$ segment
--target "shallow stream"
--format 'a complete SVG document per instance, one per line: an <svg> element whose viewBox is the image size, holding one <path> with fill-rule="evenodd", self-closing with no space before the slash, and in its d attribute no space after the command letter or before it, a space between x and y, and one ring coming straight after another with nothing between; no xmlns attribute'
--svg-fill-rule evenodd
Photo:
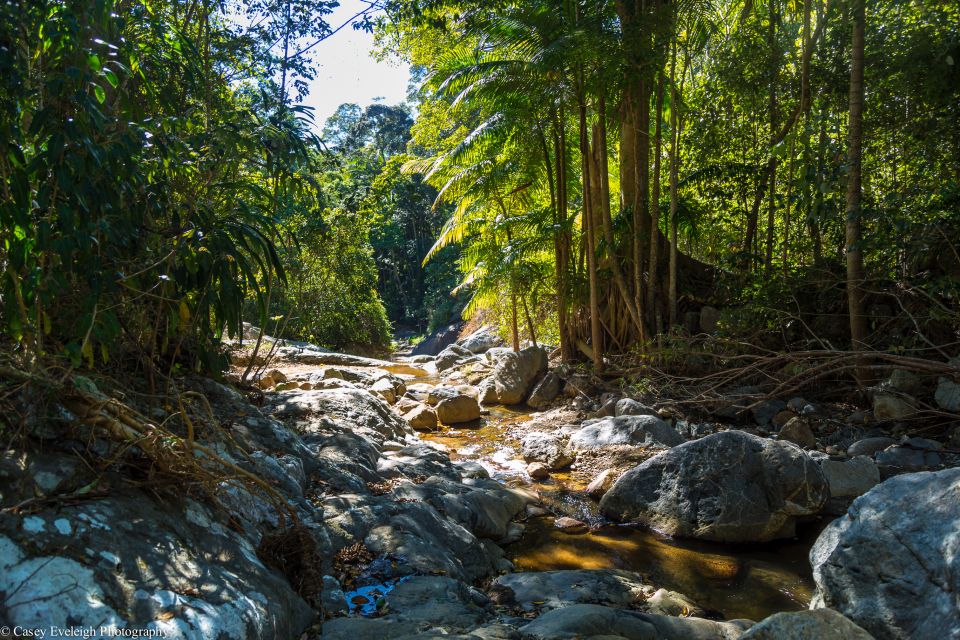
<svg viewBox="0 0 960 640"><path fill-rule="evenodd" d="M496 407L475 426L441 427L437 432L420 434L425 440L444 445L453 459L473 460L485 467L492 477L511 485L523 485L537 489L546 508L559 515L568 515L591 524L591 532L583 534L568 534L554 527L553 517L529 518L522 540L504 547L508 556L518 570L537 571L564 569L624 569L642 574L650 584L683 593L715 615L728 619L743 618L759 620L775 612L805 609L811 598L813 587L807 554L824 522L812 522L802 528L798 538L765 544L736 545L677 540L650 530L609 524L598 514L596 503L584 493L586 479L571 473L555 474L547 482L532 482L525 472L526 463L520 457L519 444L512 432L517 424L530 419L528 411Z"/></svg>

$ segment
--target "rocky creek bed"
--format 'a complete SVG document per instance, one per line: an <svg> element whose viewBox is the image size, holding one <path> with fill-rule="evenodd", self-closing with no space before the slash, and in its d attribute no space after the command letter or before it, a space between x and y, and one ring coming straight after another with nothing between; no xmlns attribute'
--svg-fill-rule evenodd
<svg viewBox="0 0 960 640"><path fill-rule="evenodd" d="M935 440L889 440L862 429L824 430L815 405L799 398L768 406L750 426L689 422L645 405L640 399L595 389L588 377L566 368L549 369L544 350L504 350L490 333L479 332L438 354L390 362L330 353L303 343L285 344L257 381L265 392L258 399L206 379L184 379L184 387L207 398L217 426L196 435L211 452L266 481L286 507L224 477L212 502L197 490L155 491L148 477L131 477L126 462L94 468L81 462L91 449L103 461L136 454L95 436L65 407L58 424L32 423L25 444L7 450L0 462L0 623L34 629L88 628L147 631L170 638L584 638L675 639L794 638L923 638L960 636L960 555L960 474L955 457Z"/></svg>

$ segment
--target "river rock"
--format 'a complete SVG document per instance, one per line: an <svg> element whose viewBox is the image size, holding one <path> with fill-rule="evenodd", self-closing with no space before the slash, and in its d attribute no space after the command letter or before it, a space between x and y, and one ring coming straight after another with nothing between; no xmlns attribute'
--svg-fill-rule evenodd
<svg viewBox="0 0 960 640"><path fill-rule="evenodd" d="M945 377L940 377L938 383L934 397L936 403L943 410L956 413L960 411L960 384L957 383Z"/></svg>
<svg viewBox="0 0 960 640"><path fill-rule="evenodd" d="M461 360L472 355L472 353L458 345L450 345L438 354L435 359L436 372L441 373L456 366Z"/></svg>
<svg viewBox="0 0 960 640"><path fill-rule="evenodd" d="M562 440L553 434L542 432L532 432L525 435L521 442L521 453L524 459L529 462L535 461L543 463L550 470L559 470L573 462L573 458L567 451Z"/></svg>
<svg viewBox="0 0 960 640"><path fill-rule="evenodd" d="M906 418L914 414L915 410L912 399L887 393L878 393L874 395L873 404L873 412L875 417L879 420L897 420Z"/></svg>
<svg viewBox="0 0 960 640"><path fill-rule="evenodd" d="M520 632L538 640L569 640L573 638L622 638L630 640L735 640L753 623L746 621L717 622L696 618L680 618L614 608L591 604L575 604L547 612L530 623L520 628Z"/></svg>
<svg viewBox="0 0 960 640"><path fill-rule="evenodd" d="M565 516L563 516L555 519L554 524L555 527L565 533L572 534L577 534L586 533L589 529L587 524L577 519Z"/></svg>
<svg viewBox="0 0 960 640"><path fill-rule="evenodd" d="M534 409L541 409L545 408L560 394L562 381L554 372L547 372L541 380L534 387L527 400L527 404Z"/></svg>
<svg viewBox="0 0 960 640"><path fill-rule="evenodd" d="M818 460L818 464L827 480L830 492L830 500L824 511L834 515L842 515L854 499L866 493L880 482L880 473L876 463L870 458L866 456L860 456L847 460L833 460L829 458Z"/></svg>
<svg viewBox="0 0 960 640"><path fill-rule="evenodd" d="M52 637L54 631L82 627L110 630L104 633L120 637L118 629L148 631L159 637L199 639L205 637L284 639L298 636L314 618L314 612L277 572L267 567L257 556L255 544L247 534L226 528L226 518L193 501L162 503L147 493L129 492L92 501L42 510L24 517L8 517L0 533L0 592L5 593L3 623L46 631L45 637ZM215 585L216 589L185 590L194 576L202 576L203 584ZM30 539L26 545L17 542L22 536Z"/></svg>
<svg viewBox="0 0 960 640"><path fill-rule="evenodd" d="M681 593L661 588L652 594L644 604L644 609L650 613L671 616L696 616L703 615L704 610L689 598Z"/></svg>
<svg viewBox="0 0 960 640"><path fill-rule="evenodd" d="M566 570L535 572L522 572L503 575L495 579L492 584L493 589L509 592L511 603L526 611L546 611L575 604L589 603L627 609L641 604L654 590L644 583L641 575L629 571L600 569L602 570Z"/></svg>
<svg viewBox="0 0 960 640"><path fill-rule="evenodd" d="M701 332L710 334L714 333L717 329L721 314L720 310L711 306L705 306L701 308L699 318L699 328Z"/></svg>
<svg viewBox="0 0 960 640"><path fill-rule="evenodd" d="M657 412L649 407L632 398L623 398L616 401L614 408L614 415L618 417L625 416L658 416Z"/></svg>
<svg viewBox="0 0 960 640"><path fill-rule="evenodd" d="M887 448L876 455L876 462L883 477L887 477L899 473L906 473L920 471L939 467L942 463L942 456L934 450L919 447L895 445Z"/></svg>
<svg viewBox="0 0 960 640"><path fill-rule="evenodd" d="M825 504L829 495L826 479L817 464L795 445L762 438L739 431L726 431L679 445L648 460L621 476L600 502L601 513L616 520L641 523L671 535L729 542L762 541L793 536L796 517L816 514Z"/></svg>
<svg viewBox="0 0 960 640"><path fill-rule="evenodd" d="M774 399L760 402L751 408L751 413L756 424L760 426L766 426L770 424L776 415L785 410L787 406L785 402L781 400Z"/></svg>
<svg viewBox="0 0 960 640"><path fill-rule="evenodd" d="M847 450L847 454L852 457L861 456L872 456L892 445L898 444L894 438L882 437L870 437L859 440L850 445Z"/></svg>
<svg viewBox="0 0 960 640"><path fill-rule="evenodd" d="M483 384L481 390L481 401L485 404L495 403L510 405L522 403L529 393L535 381L545 374L547 367L547 354L541 347L529 347L517 352L506 352L499 356L493 373Z"/></svg>
<svg viewBox="0 0 960 640"><path fill-rule="evenodd" d="M830 609L815 609L805 611L783 612L772 615L749 629L740 640L874 640L873 636L862 628L841 614Z"/></svg>
<svg viewBox="0 0 960 640"><path fill-rule="evenodd" d="M545 480L550 477L550 469L544 463L538 462L533 462L526 466L526 473L534 480Z"/></svg>
<svg viewBox="0 0 960 640"><path fill-rule="evenodd" d="M341 617L325 622L323 626L323 640L359 640L366 639L389 640L395 638L420 638L433 637L431 633L442 634L465 632L479 625L489 617L486 610L489 601L481 592L449 577L435 576L412 576L397 585L384 596L385 605L379 609L387 614L376 617Z"/></svg>
<svg viewBox="0 0 960 640"><path fill-rule="evenodd" d="M430 407L420 404L404 415L405 418L413 429L420 431L427 431L435 429L438 424L438 418L436 412Z"/></svg>
<svg viewBox="0 0 960 640"><path fill-rule="evenodd" d="M483 326L458 342L459 345L474 354L482 354L494 347L501 346L503 341L493 328L487 326Z"/></svg>
<svg viewBox="0 0 960 640"><path fill-rule="evenodd" d="M586 489L587 494L598 501L613 485L616 479L616 471L613 469L607 469L596 476L589 484Z"/></svg>
<svg viewBox="0 0 960 640"><path fill-rule="evenodd" d="M610 445L637 445L671 447L679 444L684 440L676 430L658 417L646 415L632 415L619 417L609 417L588 424L571 436L570 445L573 450L585 450Z"/></svg>
<svg viewBox="0 0 960 640"><path fill-rule="evenodd" d="M881 640L891 639L960 637L960 609L957 605L957 595L960 591L960 558L957 525L960 520L960 467L937 472L924 472L899 476L889 479L854 501L847 514L831 523L821 534L810 553L816 589L811 607L835 609Z"/></svg>
<svg viewBox="0 0 960 640"><path fill-rule="evenodd" d="M475 398L465 395L456 395L456 396L441 400L436 407L436 414L439 421L443 424L456 424L474 421L480 419L480 406Z"/></svg>
<svg viewBox="0 0 960 640"><path fill-rule="evenodd" d="M796 444L802 448L815 448L818 443L808 421L804 418L800 417L796 417L789 420L779 431L779 439L787 441Z"/></svg>

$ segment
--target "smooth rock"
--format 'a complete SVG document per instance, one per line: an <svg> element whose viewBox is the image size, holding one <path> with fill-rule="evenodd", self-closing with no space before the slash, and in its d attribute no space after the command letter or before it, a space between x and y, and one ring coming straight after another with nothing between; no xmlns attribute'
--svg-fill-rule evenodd
<svg viewBox="0 0 960 640"><path fill-rule="evenodd" d="M573 457L568 452L562 440L553 434L541 432L532 432L525 435L521 442L521 453L524 459L529 462L541 462L550 470L558 470L567 466L573 461Z"/></svg>
<svg viewBox="0 0 960 640"><path fill-rule="evenodd" d="M705 306L700 309L699 324L700 331L704 333L711 334L717 330L721 314L720 310L711 306Z"/></svg>
<svg viewBox="0 0 960 640"><path fill-rule="evenodd" d="M596 476L589 484L586 489L587 494L591 497L597 500L601 499L604 494L612 487L616 480L617 475L615 469L607 469Z"/></svg>
<svg viewBox="0 0 960 640"><path fill-rule="evenodd" d="M645 415L605 418L589 424L573 435L570 440L570 447L575 450L585 450L610 445L634 445L672 447L683 443L683 438L676 430L658 417Z"/></svg>
<svg viewBox="0 0 960 640"><path fill-rule="evenodd" d="M602 570L566 570L535 572L522 572L504 575L495 579L491 585L496 589L509 590L512 603L526 611L546 611L576 604L589 603L627 609L641 604L652 589L644 583L641 575L629 571L600 569Z"/></svg>
<svg viewBox="0 0 960 640"><path fill-rule="evenodd" d="M587 524L574 518L564 516L555 519L554 526L565 533L574 534L586 533L589 529Z"/></svg>
<svg viewBox="0 0 960 640"><path fill-rule="evenodd" d="M765 426L769 425L776 415L785 410L787 406L785 402L776 399L764 401L756 405L751 408L751 413L756 424L760 426Z"/></svg>
<svg viewBox="0 0 960 640"><path fill-rule="evenodd" d="M886 393L878 393L874 395L873 404L873 414L879 420L897 420L907 418L915 413L915 408L911 400Z"/></svg>
<svg viewBox="0 0 960 640"><path fill-rule="evenodd" d="M851 459L842 461L827 459L819 460L818 463L828 483L830 492L830 499L825 512L837 515L842 515L853 500L867 492L880 482L880 473L877 465L872 458L865 456L858 456Z"/></svg>
<svg viewBox="0 0 960 640"><path fill-rule="evenodd" d="M657 412L649 407L632 398L622 398L616 402L614 409L614 415L618 417L623 416L637 416L641 415L652 416L657 416Z"/></svg>
<svg viewBox="0 0 960 640"><path fill-rule="evenodd" d="M435 410L437 418L442 424L456 424L474 421L479 419L481 414L479 404L475 398L465 395L458 395L451 398L444 399L438 403Z"/></svg>
<svg viewBox="0 0 960 640"><path fill-rule="evenodd" d="M547 612L530 623L520 628L520 632L538 640L570 640L574 638L586 638L610 640L617 638L629 640L734 640L741 637L743 631L753 623L746 621L717 622L696 618L680 618L589 604L576 604Z"/></svg>
<svg viewBox="0 0 960 640"><path fill-rule="evenodd" d="M888 477L896 473L913 472L936 468L942 464L942 456L935 451L905 446L894 445L887 448L876 455L876 462L883 477Z"/></svg>
<svg viewBox="0 0 960 640"><path fill-rule="evenodd" d="M601 500L600 509L603 514L619 521L640 523L671 535L729 542L764 541L793 536L796 517L817 514L829 497L827 482L817 464L795 445L762 438L739 431L726 431L680 445L649 459L621 476Z"/></svg>
<svg viewBox="0 0 960 640"><path fill-rule="evenodd" d="M752 627L742 636L740 640L874 640L873 636L843 615L830 609L816 609L812 610L778 613L766 618Z"/></svg>
<svg viewBox="0 0 960 640"><path fill-rule="evenodd" d="M543 462L533 462L526 466L526 472L533 480L545 480L550 477L550 469Z"/></svg>
<svg viewBox="0 0 960 640"><path fill-rule="evenodd" d="M960 412L960 384L957 383L945 377L940 377L938 383L934 397L935 401L940 408L946 411L955 412Z"/></svg>
<svg viewBox="0 0 960 640"><path fill-rule="evenodd" d="M404 415L404 417L413 429L420 431L429 431L437 428L438 422L438 418L436 412L431 408L425 405L419 405Z"/></svg>
<svg viewBox="0 0 960 640"><path fill-rule="evenodd" d="M483 326L458 342L460 346L475 354L480 354L484 353L492 348L503 345L503 341L493 328L488 326Z"/></svg>
<svg viewBox="0 0 960 640"><path fill-rule="evenodd" d="M505 352L497 359L497 363L490 377L484 382L481 397L485 403L496 403L511 405L522 403L528 395L533 385L547 371L547 354L541 347L529 347L517 352Z"/></svg>
<svg viewBox="0 0 960 640"><path fill-rule="evenodd" d="M897 444L895 439L887 437L869 437L857 441L850 445L847 450L847 454L851 457L862 456L872 456L892 445Z"/></svg>
<svg viewBox="0 0 960 640"><path fill-rule="evenodd" d="M800 417L795 417L788 421L779 431L779 439L794 443L803 448L813 448L817 446L817 441L808 421L804 418Z"/></svg>
<svg viewBox="0 0 960 640"><path fill-rule="evenodd" d="M960 637L960 609L957 605L957 595L960 591L960 534L956 525L960 520L960 467L937 472L925 472L898 476L885 481L854 501L846 515L832 522L821 534L809 554L817 589L810 607L835 609L881 640Z"/></svg>
<svg viewBox="0 0 960 640"><path fill-rule="evenodd" d="M547 407L554 400L559 396L561 390L562 380L553 372L548 371L544 376L534 387L526 403L531 407L537 409L542 409Z"/></svg>

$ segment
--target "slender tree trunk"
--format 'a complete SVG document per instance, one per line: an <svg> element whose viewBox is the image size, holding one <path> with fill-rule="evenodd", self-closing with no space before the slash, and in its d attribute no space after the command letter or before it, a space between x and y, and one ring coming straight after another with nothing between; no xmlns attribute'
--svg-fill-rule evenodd
<svg viewBox="0 0 960 640"><path fill-rule="evenodd" d="M771 51L771 57L769 87L769 108L770 144L771 152L777 142L777 109L778 111L776 85L779 66L779 53L776 36L776 26L778 17L776 9L776 0L769 0L768 6L769 10L768 41ZM775 231L776 205L777 163L775 159L769 169L768 205L767 225L764 262L764 273L769 274L772 266L773 248L773 243Z"/></svg>
<svg viewBox="0 0 960 640"><path fill-rule="evenodd" d="M598 118L593 130L593 145L594 171L592 183L596 204L595 217L600 217L611 271L616 285L625 302L626 307L636 329L641 332L641 318L620 266L612 231L612 218L610 209L609 174L606 139L606 113L605 100L601 96L598 106Z"/></svg>
<svg viewBox="0 0 960 640"><path fill-rule="evenodd" d="M864 56L865 0L852 0L853 25L849 103L848 179L846 199L846 226L845 230L847 275L847 293L852 345L856 351L866 348L867 328L867 319L864 312L863 287L865 272L861 243L862 237L861 216L862 148L862 117L864 105Z"/></svg>
<svg viewBox="0 0 960 640"><path fill-rule="evenodd" d="M782 250L782 269L784 276L788 273L791 218L791 212L793 192L793 186L795 163L795 148L794 140L791 140L789 151L790 158L788 171L786 201L784 219L784 234Z"/></svg>
<svg viewBox="0 0 960 640"><path fill-rule="evenodd" d="M579 95L579 120L580 148L582 160L583 200L583 225L585 232L585 248L589 285L589 303L593 368L598 374L603 367L602 331L599 304L599 287L596 264L596 249L594 219L591 202L593 189L591 182L591 170L590 149L587 125L587 109L584 95Z"/></svg>
<svg viewBox="0 0 960 640"><path fill-rule="evenodd" d="M511 293L511 321L512 343L513 352L518 352L520 349L518 325L518 316L517 295L513 290ZM514 288L512 284L510 288Z"/></svg>
<svg viewBox="0 0 960 640"><path fill-rule="evenodd" d="M655 109L653 173L651 187L650 216L650 225L651 229L648 274L647 302L646 307L652 319L651 325L656 333L662 332L662 317L658 309L658 295L662 292L660 280L659 257L660 235L659 231L660 209L659 203L660 195L661 162L662 146L662 120L664 96L664 78L662 73L658 73L658 79L656 88Z"/></svg>
<svg viewBox="0 0 960 640"><path fill-rule="evenodd" d="M537 346L537 341L535 328L529 309L525 295L520 296L527 325L529 335L533 346Z"/></svg>
<svg viewBox="0 0 960 640"><path fill-rule="evenodd" d="M670 129L671 135L669 156L670 166L669 178L670 204L669 216L670 220L670 242L668 300L670 326L676 326L678 319L678 274L677 255L678 251L677 224L678 200L679 146L679 118L678 114L680 97L676 84L676 68L677 46L676 38L674 38L672 50L670 74L671 100L671 122Z"/></svg>

